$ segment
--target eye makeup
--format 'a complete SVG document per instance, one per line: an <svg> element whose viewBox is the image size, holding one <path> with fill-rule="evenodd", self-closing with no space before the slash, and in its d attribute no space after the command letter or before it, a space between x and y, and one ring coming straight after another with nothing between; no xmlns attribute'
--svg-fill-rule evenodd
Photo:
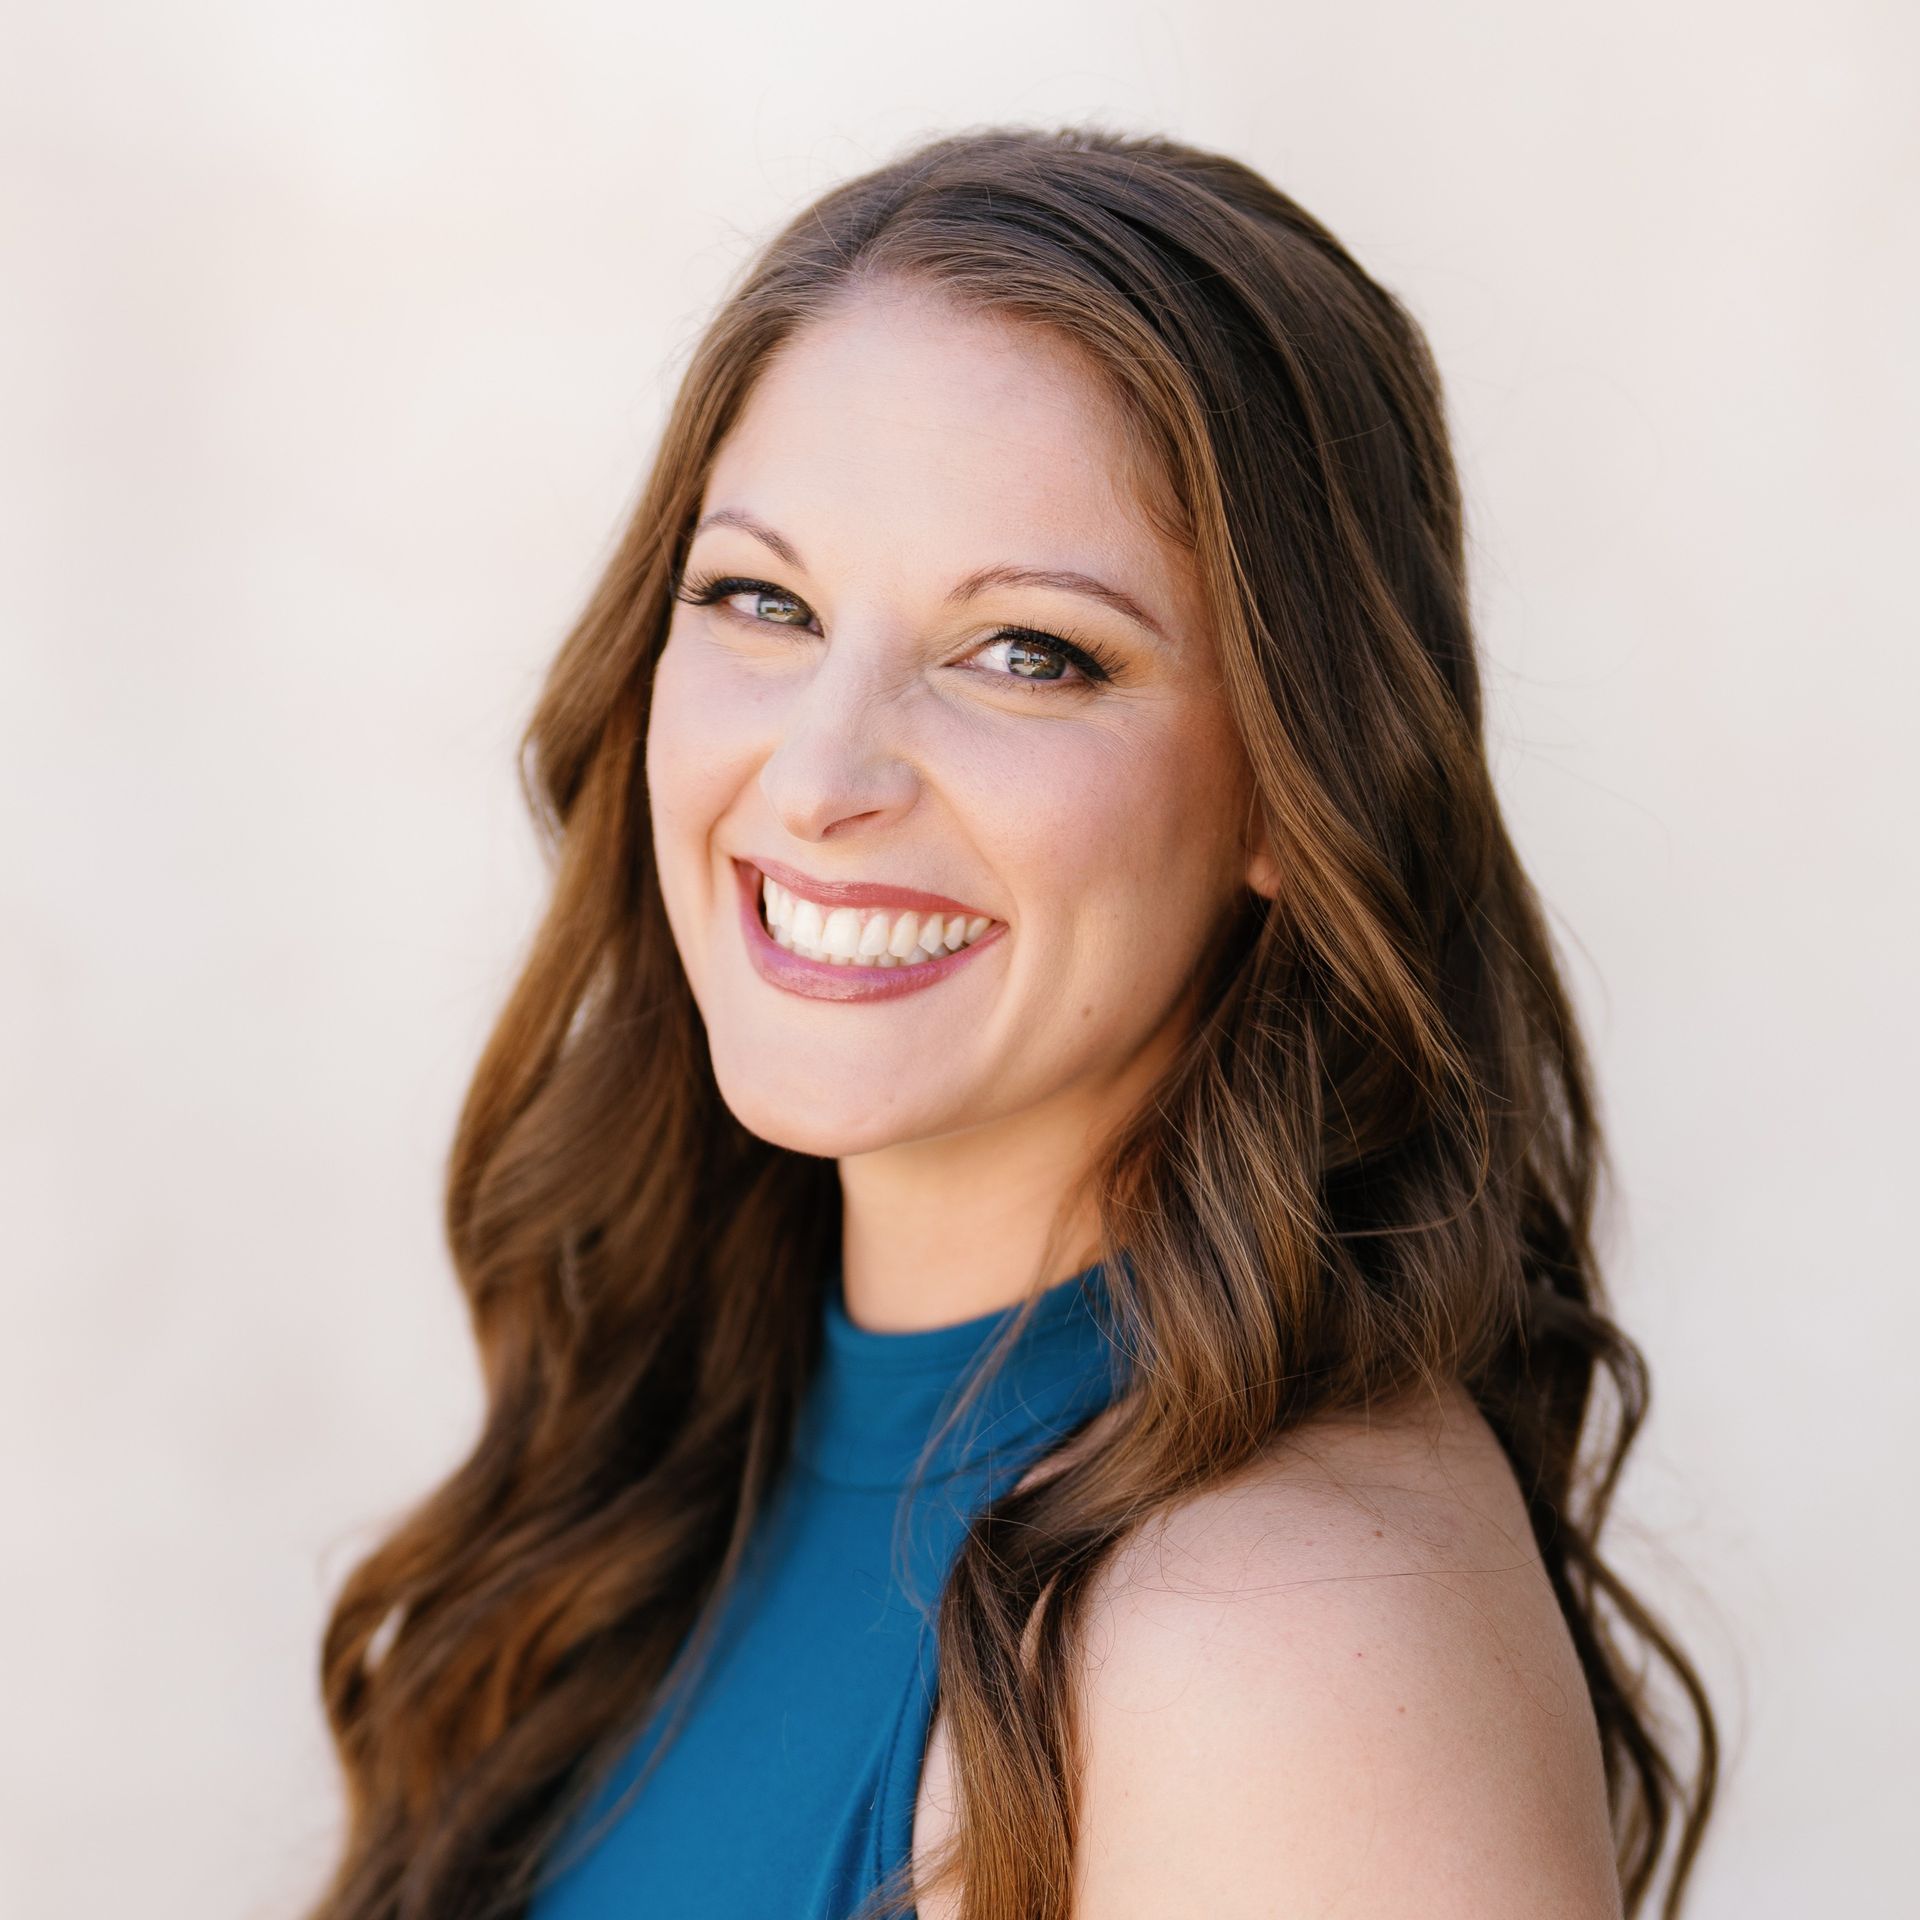
<svg viewBox="0 0 1920 1920"><path fill-rule="evenodd" d="M1121 665L1095 641L1071 634L1018 626L1002 626L981 641L980 648L1006 643L1029 654L1052 654L1072 667L1079 678L1069 680L1058 675L987 671L987 677L1032 690L1090 690L1111 683L1123 675ZM806 603L787 590L765 580L707 572L690 574L675 586L675 598L688 606L717 607L727 618L750 625L774 628L796 624L737 612L723 603L743 595L780 600L804 610Z"/></svg>

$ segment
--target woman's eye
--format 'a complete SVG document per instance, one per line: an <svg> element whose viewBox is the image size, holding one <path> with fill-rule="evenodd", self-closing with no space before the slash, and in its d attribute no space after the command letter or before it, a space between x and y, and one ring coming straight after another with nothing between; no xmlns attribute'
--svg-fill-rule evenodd
<svg viewBox="0 0 1920 1920"><path fill-rule="evenodd" d="M782 603L789 609L797 609L802 617L798 624L804 624L808 615L804 604L791 594L763 583L734 580L722 580L681 596L691 604L706 605L741 600L750 602L753 610L740 613L739 617L768 624L786 625L796 623L775 615L769 618L761 610L767 602Z"/></svg>
<svg viewBox="0 0 1920 1920"><path fill-rule="evenodd" d="M1010 629L999 631L967 657L969 665L983 655L1004 650L1005 666L975 669L990 677L1026 686L1089 689L1113 680L1116 671L1097 646L1033 630ZM812 616L804 601L769 582L733 576L711 576L683 581L675 596L683 602L697 607L720 606L729 617L751 624L810 627ZM737 601L747 603L743 608L728 604Z"/></svg>
<svg viewBox="0 0 1920 1920"><path fill-rule="evenodd" d="M1012 633L995 636L975 657L1004 650L1005 669L992 669L1000 677L1038 683L1091 684L1097 676L1081 667L1077 649L1037 634Z"/></svg>

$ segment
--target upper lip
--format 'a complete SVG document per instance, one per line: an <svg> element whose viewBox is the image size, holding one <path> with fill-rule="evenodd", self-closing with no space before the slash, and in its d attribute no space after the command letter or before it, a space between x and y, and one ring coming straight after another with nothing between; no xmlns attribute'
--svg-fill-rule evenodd
<svg viewBox="0 0 1920 1920"><path fill-rule="evenodd" d="M825 906L903 908L924 912L994 918L960 901L920 889L874 883L823 880L778 861L752 856L737 857L737 864L755 869L795 894Z"/></svg>

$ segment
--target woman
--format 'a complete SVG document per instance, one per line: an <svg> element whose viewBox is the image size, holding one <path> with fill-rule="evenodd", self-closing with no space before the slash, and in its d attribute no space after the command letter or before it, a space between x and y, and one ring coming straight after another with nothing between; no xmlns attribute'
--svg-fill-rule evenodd
<svg viewBox="0 0 1920 1920"><path fill-rule="evenodd" d="M1587 1067L1537 903L1502 825L1484 752L1456 485L1437 378L1414 322L1304 210L1232 160L1159 139L994 128L936 142L827 194L770 243L700 342L630 529L554 667L526 741L529 790L556 858L553 906L477 1072L451 1159L448 1230L486 1366L488 1417L473 1456L346 1581L324 1644L324 1687L351 1798L345 1855L312 1920L641 1913L1125 1920L1144 1915L1638 1913L1677 1830L1664 1912L1675 1914L1714 1793L1715 1723L1691 1666L1600 1558L1595 1539L1646 1399L1640 1353L1606 1317L1589 1234L1601 1153ZM1701 1734L1689 1785L1644 1699L1623 1627L1678 1677ZM1619 1398L1610 1446L1582 1452L1596 1366Z"/></svg>

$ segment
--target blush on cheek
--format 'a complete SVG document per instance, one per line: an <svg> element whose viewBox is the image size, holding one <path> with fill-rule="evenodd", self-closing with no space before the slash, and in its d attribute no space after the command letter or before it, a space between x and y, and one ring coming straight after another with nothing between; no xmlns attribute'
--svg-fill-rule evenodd
<svg viewBox="0 0 1920 1920"><path fill-rule="evenodd" d="M742 778L743 745L732 717L737 709L721 690L702 687L702 677L686 650L670 643L657 665L652 690L645 747L646 779L657 844L671 841L686 850L696 846L728 808Z"/></svg>

